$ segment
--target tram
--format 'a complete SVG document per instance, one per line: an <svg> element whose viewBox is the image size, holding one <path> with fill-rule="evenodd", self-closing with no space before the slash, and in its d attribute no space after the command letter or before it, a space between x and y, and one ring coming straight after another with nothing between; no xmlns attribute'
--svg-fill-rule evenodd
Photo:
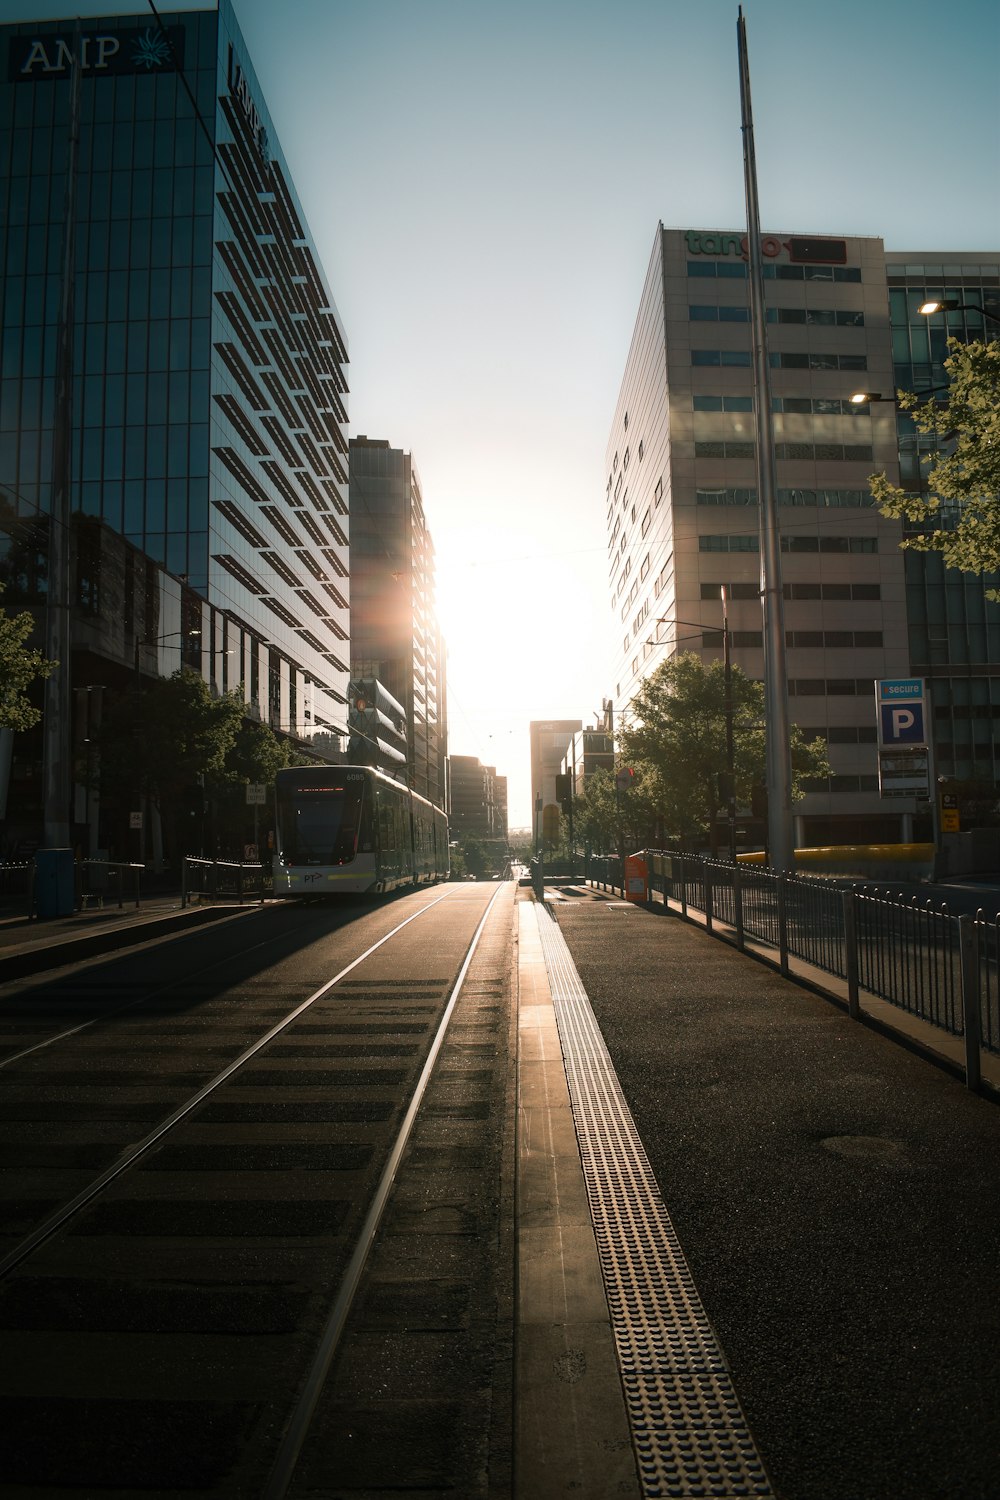
<svg viewBox="0 0 1000 1500"><path fill-rule="evenodd" d="M276 835L273 868L274 897L324 897L347 893L379 893L448 879L450 865L447 817L442 810L373 767L329 765L281 769L276 776Z"/></svg>

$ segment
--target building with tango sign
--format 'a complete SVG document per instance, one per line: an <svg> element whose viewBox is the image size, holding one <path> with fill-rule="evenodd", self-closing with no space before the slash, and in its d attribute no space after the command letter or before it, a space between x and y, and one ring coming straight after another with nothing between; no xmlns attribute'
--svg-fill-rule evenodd
<svg viewBox="0 0 1000 1500"><path fill-rule="evenodd" d="M946 337L983 338L1000 294L1000 252L888 252L881 239L768 233L761 238L775 445L789 716L808 739L823 738L829 749L830 774L795 805L797 845L904 839L929 826L923 799L880 791L875 683L915 676L928 682L938 775L1000 784L1000 611L985 596L984 579L945 571L937 555L900 551L904 527L873 509L868 480L876 469L912 489L921 487L924 441L894 403L897 388L930 393L946 385ZM763 678L760 556L746 244L743 235L658 226L607 445L605 483L609 590L617 637L614 706L619 723L643 678L674 652L693 651L705 660L722 657L727 624L735 663L751 678ZM924 316L918 307L931 297L949 299L953 308Z"/></svg>

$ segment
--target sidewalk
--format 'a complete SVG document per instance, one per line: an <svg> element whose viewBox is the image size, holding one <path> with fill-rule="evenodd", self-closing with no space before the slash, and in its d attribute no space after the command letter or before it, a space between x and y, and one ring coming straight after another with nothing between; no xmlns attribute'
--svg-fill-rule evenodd
<svg viewBox="0 0 1000 1500"><path fill-rule="evenodd" d="M588 1185L593 1253L599 1255L638 1472L633 1494L770 1494L769 1480L786 1500L942 1500L953 1495L995 1497L1000 1415L992 1398L1000 1359L1000 1308L995 1275L1000 1232L1000 1111L926 1059L692 923L578 886L547 890L545 904L533 906L556 1010L580 1158L594 1157L598 1173ZM662 1196L670 1263L663 1272L654 1253L663 1222L637 1212L636 1172L615 1179L613 1133L585 1096L587 1072L603 1078L598 1093L625 1101L624 1139L633 1132ZM541 1422L559 1423L562 1392L551 1376L548 1393L526 1384L518 1391L522 1477L528 1476L525 1434ZM603 1218L621 1218L640 1277L638 1292L604 1239ZM531 990L522 982L522 1137L529 1051ZM718 1340L718 1359L699 1333L694 1355L687 1343L703 1315ZM519 1339L533 1333L523 1301L530 1284L520 1263ZM601 1494L601 1469L596 1458L578 1492ZM643 1423L652 1386L662 1391L650 1432ZM625 1493L620 1470L602 1493ZM743 1411L761 1455L746 1447ZM732 1378L732 1398L712 1383Z"/></svg>

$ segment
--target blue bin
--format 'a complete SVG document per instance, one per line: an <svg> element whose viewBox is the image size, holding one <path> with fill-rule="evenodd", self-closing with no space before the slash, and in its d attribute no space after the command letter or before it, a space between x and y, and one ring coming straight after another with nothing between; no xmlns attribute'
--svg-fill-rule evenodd
<svg viewBox="0 0 1000 1500"><path fill-rule="evenodd" d="M34 903L37 917L42 920L71 915L75 904L74 857L72 849L38 849L35 854Z"/></svg>

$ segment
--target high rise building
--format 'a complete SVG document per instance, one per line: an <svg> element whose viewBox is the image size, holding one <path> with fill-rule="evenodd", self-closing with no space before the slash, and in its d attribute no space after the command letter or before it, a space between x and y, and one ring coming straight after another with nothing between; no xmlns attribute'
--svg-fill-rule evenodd
<svg viewBox="0 0 1000 1500"><path fill-rule="evenodd" d="M388 441L359 436L350 442L351 590L351 672L356 679L377 679L405 710L407 742L406 779L413 789L442 808L447 805L447 725L445 652L436 616L434 547L424 514L419 478L410 454L390 447Z"/></svg>
<svg viewBox="0 0 1000 1500"><path fill-rule="evenodd" d="M574 734L567 749L562 765L562 773L570 777L573 797L580 797L585 794L587 782L599 769L613 774L615 767L614 735L603 728L584 728Z"/></svg>
<svg viewBox="0 0 1000 1500"><path fill-rule="evenodd" d="M960 781L1000 787L1000 605L986 598L986 588L1000 589L1000 576L984 578L945 568L940 555L907 550L904 555L910 672L926 679L931 697L937 775ZM963 342L1000 337L1000 250L981 255L966 252L886 251L885 264L892 345L894 390L939 391L948 382L944 365L949 335ZM898 413L900 484L912 492L926 489L926 466L919 461L933 441L917 434L910 416ZM959 308L924 317L917 309L932 298L959 302ZM935 524L947 525L947 514L938 517Z"/></svg>
<svg viewBox="0 0 1000 1500"><path fill-rule="evenodd" d="M484 766L476 757L453 755L450 759L450 777L451 797L450 824L452 836L456 838L470 834L482 839L506 839L508 830L507 815L507 779L497 774L494 766Z"/></svg>
<svg viewBox="0 0 1000 1500"><path fill-rule="evenodd" d="M541 837L543 827L558 828L559 814L559 803L556 790L556 778L561 772L564 760L575 735L582 729L582 721L531 721L529 725L533 835L536 839Z"/></svg>
<svg viewBox="0 0 1000 1500"><path fill-rule="evenodd" d="M74 620L74 678L113 687L132 672L171 671L184 660L219 690L240 687L250 713L301 739L345 729L349 657L349 531L345 336L262 92L228 0L215 9L177 13L14 24L0 27L0 203L3 315L0 438L0 562L10 585L5 601L44 608L55 449L65 433L69 453L69 502L75 559L66 591ZM71 308L72 380L68 407L56 404L60 305ZM79 141L67 182L74 94L78 101ZM67 231L76 241L70 279L60 273Z"/></svg>
<svg viewBox="0 0 1000 1500"><path fill-rule="evenodd" d="M873 682L926 670L929 622L944 630L952 593L969 594L977 623L1000 619L977 580L945 588L936 561L901 552L901 524L883 518L872 506L867 477L876 469L898 479L901 454L914 448L892 400L852 403L851 395L863 389L890 398L896 385L944 383L939 338L935 366L927 328L905 286L953 284L940 256L886 255L881 239L767 234L763 252L774 419L790 720L829 744L831 776L795 806L797 844L910 836L917 804L912 798L887 800L879 794ZM668 230L659 225L607 448L606 505L611 600L619 631L614 710L622 713L644 677L675 651L692 650L707 660L723 654L721 589L726 586L734 662L753 679L763 675L754 425L746 258L740 233ZM996 286L999 255L961 255L963 289ZM962 696L958 673L949 693Z"/></svg>

